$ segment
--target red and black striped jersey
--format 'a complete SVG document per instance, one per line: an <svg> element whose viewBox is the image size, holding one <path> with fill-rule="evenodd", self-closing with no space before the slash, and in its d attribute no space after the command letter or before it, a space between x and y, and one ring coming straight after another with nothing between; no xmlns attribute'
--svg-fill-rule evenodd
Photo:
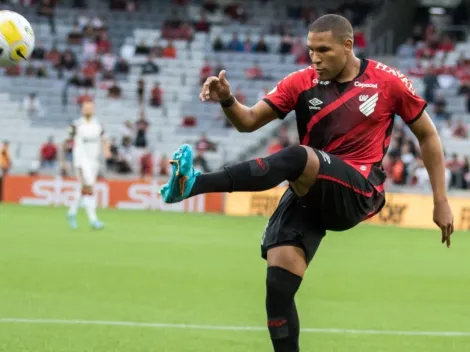
<svg viewBox="0 0 470 352"><path fill-rule="evenodd" d="M362 60L361 69L358 75L352 82L344 83L318 80L315 69L311 66L293 73L282 80L264 99L278 114L282 120L291 110L296 112L298 134L301 143L337 156L355 168L368 179L381 192L386 176L382 167L382 160L389 146L395 114L399 116L409 125L420 117L426 106L426 102L416 94L410 81L402 73L383 64L372 60Z"/></svg>

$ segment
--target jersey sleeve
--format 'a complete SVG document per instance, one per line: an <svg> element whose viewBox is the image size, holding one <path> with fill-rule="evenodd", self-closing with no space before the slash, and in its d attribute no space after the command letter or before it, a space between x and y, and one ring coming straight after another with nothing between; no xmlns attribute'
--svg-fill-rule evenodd
<svg viewBox="0 0 470 352"><path fill-rule="evenodd" d="M284 119L286 115L290 112L295 109L297 98L295 95L296 90L293 82L295 77L295 73L288 76L279 82L276 87L269 92L263 99L277 114L280 119Z"/></svg>
<svg viewBox="0 0 470 352"><path fill-rule="evenodd" d="M417 120L421 115L424 111L427 105L426 101L421 98L415 91L413 87L411 82L404 76L400 79L393 80L394 85L393 94L395 101L394 108L394 112L401 117L404 122L408 124L411 124Z"/></svg>

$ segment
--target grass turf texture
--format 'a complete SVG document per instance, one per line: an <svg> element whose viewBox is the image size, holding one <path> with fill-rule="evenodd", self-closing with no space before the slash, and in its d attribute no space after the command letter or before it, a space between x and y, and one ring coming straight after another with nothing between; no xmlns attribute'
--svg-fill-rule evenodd
<svg viewBox="0 0 470 352"><path fill-rule="evenodd" d="M79 218L81 228L76 231L68 230L64 209L0 205L0 319L8 318L123 321L157 323L263 327L265 323L264 298L265 263L260 257L260 238L266 222L265 218L236 218L214 215L119 211L99 211L107 227L102 231L91 231L83 213ZM455 233L453 246L450 250L441 245L438 231L413 230L388 227L360 226L353 230L342 233L330 233L325 239L309 269L297 298L302 328L310 328L447 332L452 331L470 332L470 258L470 234ZM264 352L272 351L267 331L227 331L118 326L0 323L0 351L63 352L185 351ZM368 335L317 332L302 334L301 351L357 352L452 351L470 351L470 336L424 336Z"/></svg>

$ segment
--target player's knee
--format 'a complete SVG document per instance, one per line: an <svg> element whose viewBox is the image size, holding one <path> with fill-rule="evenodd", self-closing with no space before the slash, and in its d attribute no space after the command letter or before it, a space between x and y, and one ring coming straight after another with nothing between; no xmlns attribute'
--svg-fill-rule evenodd
<svg viewBox="0 0 470 352"><path fill-rule="evenodd" d="M267 300L275 304L290 304L296 293L299 287L302 280L300 276L294 274L287 270L280 267L270 266L267 270L266 284L267 294Z"/></svg>
<svg viewBox="0 0 470 352"><path fill-rule="evenodd" d="M298 179L302 174L307 164L308 158L308 152L303 146L297 145L296 146L292 146L282 149L282 150L266 159L268 163L278 163L283 167L281 168L287 172L286 177L287 181L294 181Z"/></svg>

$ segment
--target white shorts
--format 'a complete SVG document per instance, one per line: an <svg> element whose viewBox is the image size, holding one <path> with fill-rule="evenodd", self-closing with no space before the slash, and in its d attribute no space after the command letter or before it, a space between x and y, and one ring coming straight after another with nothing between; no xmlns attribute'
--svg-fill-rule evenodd
<svg viewBox="0 0 470 352"><path fill-rule="evenodd" d="M78 177L80 181L83 186L91 186L95 185L98 176L99 170L99 164L91 163L81 163L80 165L76 165L75 167L77 174Z"/></svg>

